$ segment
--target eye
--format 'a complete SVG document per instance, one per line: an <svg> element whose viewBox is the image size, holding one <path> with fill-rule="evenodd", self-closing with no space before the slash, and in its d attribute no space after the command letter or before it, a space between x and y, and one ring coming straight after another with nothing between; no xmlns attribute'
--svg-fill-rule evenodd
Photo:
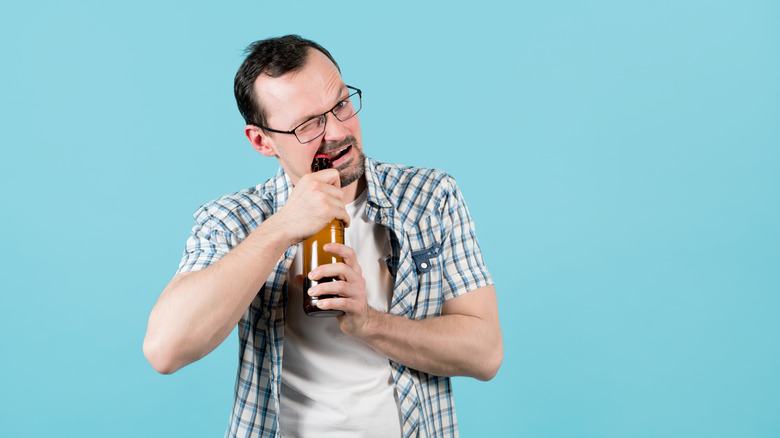
<svg viewBox="0 0 780 438"><path fill-rule="evenodd" d="M337 104L333 111L340 116L349 115L353 110L351 101L349 97L341 101Z"/></svg>
<svg viewBox="0 0 780 438"><path fill-rule="evenodd" d="M304 133L319 129L321 128L323 123L325 119L323 115L310 120L299 126L295 131L299 133Z"/></svg>

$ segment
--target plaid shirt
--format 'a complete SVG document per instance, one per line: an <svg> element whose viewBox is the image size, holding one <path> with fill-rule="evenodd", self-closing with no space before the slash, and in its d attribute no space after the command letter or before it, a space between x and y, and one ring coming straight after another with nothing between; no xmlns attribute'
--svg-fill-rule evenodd
<svg viewBox="0 0 780 438"><path fill-rule="evenodd" d="M366 158L366 174L368 195L366 210L369 218L387 228L392 250L385 262L396 280L389 312L415 320L441 315L444 300L493 283L484 264L471 217L455 181L442 171L382 163ZM240 362L235 389L234 404L226 437L280 437L280 430L278 419L284 338L285 308L287 300L287 273L295 255L296 246L292 246L284 254L238 324ZM283 206L292 188L291 182L280 167L278 175L262 184L208 203L194 213L197 224L193 228L178 272L200 270L217 261L246 237L254 229ZM423 373L390 360L400 406L403 437L457 437L458 433L450 379Z"/></svg>

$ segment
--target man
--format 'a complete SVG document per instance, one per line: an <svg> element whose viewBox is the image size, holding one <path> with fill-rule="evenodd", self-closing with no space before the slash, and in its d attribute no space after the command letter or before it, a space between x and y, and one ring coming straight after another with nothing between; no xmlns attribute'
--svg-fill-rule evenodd
<svg viewBox="0 0 780 438"><path fill-rule="evenodd" d="M200 207L181 265L151 312L144 347L145 356L158 372L170 373L209 354L238 325L240 360L232 415L226 436L338 436L420 436L425 437L458 436L449 376L462 375L489 381L502 362L503 350L494 286L481 257L469 212L453 180L441 171L381 163L364 156L358 111L362 108L362 91L344 84L339 67L326 49L313 42L292 35L255 42L247 50L249 54L236 75L235 92L239 108L246 122L245 134L258 153L279 160L279 174L263 184L221 198ZM343 257L344 262L317 267L308 278L337 277L338 281L321 283L310 290L312 296L337 295L317 301L320 308L344 311L338 318L310 318L302 310L300 242L319 231L335 218L347 225L345 245L327 244L324 250ZM334 167L312 174L310 165L316 154L328 154Z"/></svg>

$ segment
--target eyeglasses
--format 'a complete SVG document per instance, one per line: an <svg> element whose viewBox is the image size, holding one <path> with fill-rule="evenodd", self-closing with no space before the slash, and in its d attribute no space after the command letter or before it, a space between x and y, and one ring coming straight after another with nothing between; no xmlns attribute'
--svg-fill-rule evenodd
<svg viewBox="0 0 780 438"><path fill-rule="evenodd" d="M347 88L354 91L346 98L340 101L332 108L328 111L320 115L311 118L305 121L290 131L283 131L273 129L259 125L254 125L264 130L276 133L287 134L294 134L299 142L303 144L313 141L325 132L328 113L332 113L337 120L343 122L355 116L362 109L362 90L347 85ZM354 98L357 94L357 105L355 105Z"/></svg>

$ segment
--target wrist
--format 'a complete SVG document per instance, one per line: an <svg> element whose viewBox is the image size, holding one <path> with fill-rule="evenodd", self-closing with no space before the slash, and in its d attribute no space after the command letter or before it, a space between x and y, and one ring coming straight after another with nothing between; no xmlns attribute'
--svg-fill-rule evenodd
<svg viewBox="0 0 780 438"><path fill-rule="evenodd" d="M273 254L277 258L292 245L296 244L288 234L283 224L273 216L263 222L254 230L249 234L242 244L250 246L264 255Z"/></svg>
<svg viewBox="0 0 780 438"><path fill-rule="evenodd" d="M382 332L383 328L387 326L387 319L390 315L385 312L373 309L369 307L367 313L367 317L365 322L358 332L353 336L370 345L378 338Z"/></svg>
<svg viewBox="0 0 780 438"><path fill-rule="evenodd" d="M291 227L287 225L283 219L276 214L270 217L261 224L255 231L259 231L258 235L261 235L263 240L268 242L275 247L279 247L283 251L301 241L291 234Z"/></svg>

